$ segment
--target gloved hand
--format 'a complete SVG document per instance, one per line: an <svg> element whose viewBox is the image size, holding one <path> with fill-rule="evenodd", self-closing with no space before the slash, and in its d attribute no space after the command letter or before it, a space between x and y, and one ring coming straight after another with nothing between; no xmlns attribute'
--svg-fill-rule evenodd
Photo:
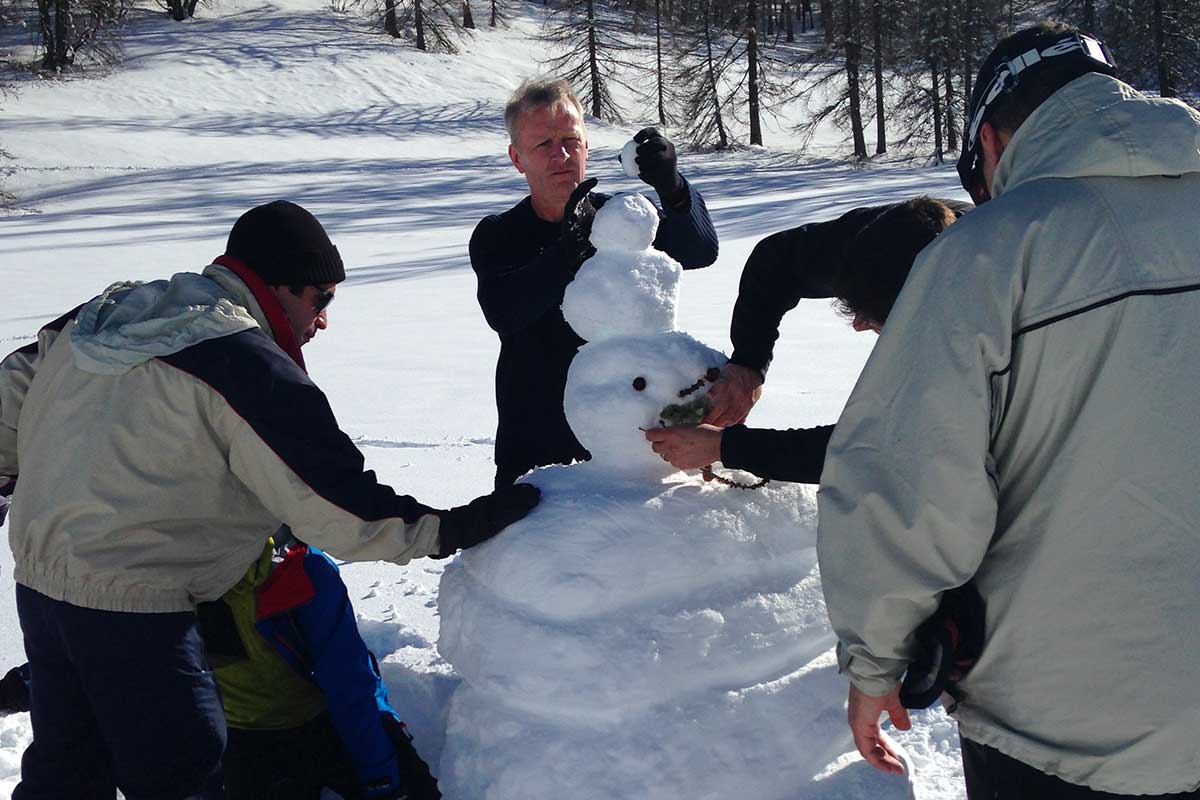
<svg viewBox="0 0 1200 800"><path fill-rule="evenodd" d="M398 722L389 714L382 714L383 724L396 752L400 775L401 789L394 796L394 800L438 800L442 797L436 780L432 775L428 766L417 752L412 743L412 738L403 722Z"/></svg>
<svg viewBox="0 0 1200 800"><path fill-rule="evenodd" d="M572 193L565 206L561 227L561 240L573 269L596 252L590 241L590 232L595 214L604 201L600 198L592 199L588 195L598 182L596 178L591 178L581 182Z"/></svg>
<svg viewBox="0 0 1200 800"><path fill-rule="evenodd" d="M511 524L525 517L538 503L541 490L529 484L518 484L500 488L491 494L480 497L465 505L439 512L441 520L439 531L439 551L431 557L442 558L451 556L459 549L466 549L489 539Z"/></svg>
<svg viewBox="0 0 1200 800"><path fill-rule="evenodd" d="M0 477L0 525L4 524L10 503L11 496L15 489L16 484L16 480L7 478Z"/></svg>
<svg viewBox="0 0 1200 800"><path fill-rule="evenodd" d="M633 138L638 144L636 161L639 167L639 178L657 191L663 203L669 206L677 206L685 194L684 181L677 168L677 159L675 146L652 126L639 131Z"/></svg>

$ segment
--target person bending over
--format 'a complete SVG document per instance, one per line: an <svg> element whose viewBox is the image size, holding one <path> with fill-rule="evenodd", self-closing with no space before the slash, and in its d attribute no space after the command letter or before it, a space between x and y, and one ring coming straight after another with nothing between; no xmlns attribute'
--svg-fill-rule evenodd
<svg viewBox="0 0 1200 800"><path fill-rule="evenodd" d="M854 209L831 221L812 223L772 235L757 244L744 269L730 329L734 352L709 394L714 406L702 426L652 429L645 433L654 451L679 469L697 469L719 461L726 467L745 470L764 478L807 483L818 483L833 425L784 430L750 428L742 424L760 394L783 316L805 298L834 298L839 311L850 320L854 330L880 332L919 252L959 217L974 207L968 203L920 197L899 203Z"/></svg>

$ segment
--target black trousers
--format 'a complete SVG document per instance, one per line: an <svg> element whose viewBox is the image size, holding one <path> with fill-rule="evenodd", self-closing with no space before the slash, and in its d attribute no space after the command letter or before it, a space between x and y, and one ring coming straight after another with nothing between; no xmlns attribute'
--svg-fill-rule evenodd
<svg viewBox="0 0 1200 800"><path fill-rule="evenodd" d="M319 800L323 787L333 789L349 800L362 797L361 785L350 759L327 714L323 713L312 721L293 729L260 731L229 728L223 767L227 800Z"/></svg>
<svg viewBox="0 0 1200 800"><path fill-rule="evenodd" d="M113 800L119 787L128 800L191 800L213 783L225 742L225 719L214 677L207 668L205 648L192 613L130 613L93 610L58 601L19 584L16 588L17 608L29 662L31 719L34 737L23 756L21 781L12 793L14 800Z"/></svg>
<svg viewBox="0 0 1200 800"><path fill-rule="evenodd" d="M1040 771L1006 755L995 749L962 738L961 747L968 800L1126 800L1200 800L1200 791L1159 795L1121 795L1097 791L1084 786L1069 783Z"/></svg>

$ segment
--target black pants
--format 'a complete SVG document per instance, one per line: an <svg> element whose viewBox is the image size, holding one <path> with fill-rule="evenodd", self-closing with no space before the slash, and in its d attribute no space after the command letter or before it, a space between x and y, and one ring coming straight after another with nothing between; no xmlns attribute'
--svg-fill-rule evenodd
<svg viewBox="0 0 1200 800"><path fill-rule="evenodd" d="M350 759L327 714L323 713L315 719L297 728L265 731L228 728L228 743L223 760L226 800L318 800L323 788L330 788L349 800L362 797L361 787Z"/></svg>
<svg viewBox="0 0 1200 800"><path fill-rule="evenodd" d="M15 800L114 800L118 786L129 800L179 800L194 797L212 783L225 742L225 721L215 681L206 664L205 648L192 613L124 613L86 609L58 601L18 584L16 588L17 608L30 667L30 698L33 739L23 755L21 781L12 793Z"/></svg>
<svg viewBox="0 0 1200 800"><path fill-rule="evenodd" d="M962 738L961 747L968 800L1124 800L1200 800L1200 791L1159 795L1120 795L1097 791L1053 777L1006 755L995 749Z"/></svg>

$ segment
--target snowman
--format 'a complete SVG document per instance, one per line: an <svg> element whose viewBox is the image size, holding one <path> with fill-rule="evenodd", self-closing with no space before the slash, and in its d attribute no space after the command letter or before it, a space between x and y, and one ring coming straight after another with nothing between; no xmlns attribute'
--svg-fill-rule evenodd
<svg viewBox="0 0 1200 800"><path fill-rule="evenodd" d="M586 342L570 366L564 401L567 420L592 457L591 462L538 469L524 479L542 488L542 502L532 515L448 565L440 585L440 652L463 678L449 704L447 736L439 777L447 797L463 800L669 800L746 797L772 799L908 796L907 781L876 775L855 754L845 721L845 682L837 673L816 565L816 511L812 487L774 483L752 492L678 472L652 452L641 431L649 426L699 422L706 411L706 392L726 357L675 328L681 266L651 246L659 220L654 206L638 193L612 197L595 216L590 238L596 250L566 290L562 313Z"/></svg>

